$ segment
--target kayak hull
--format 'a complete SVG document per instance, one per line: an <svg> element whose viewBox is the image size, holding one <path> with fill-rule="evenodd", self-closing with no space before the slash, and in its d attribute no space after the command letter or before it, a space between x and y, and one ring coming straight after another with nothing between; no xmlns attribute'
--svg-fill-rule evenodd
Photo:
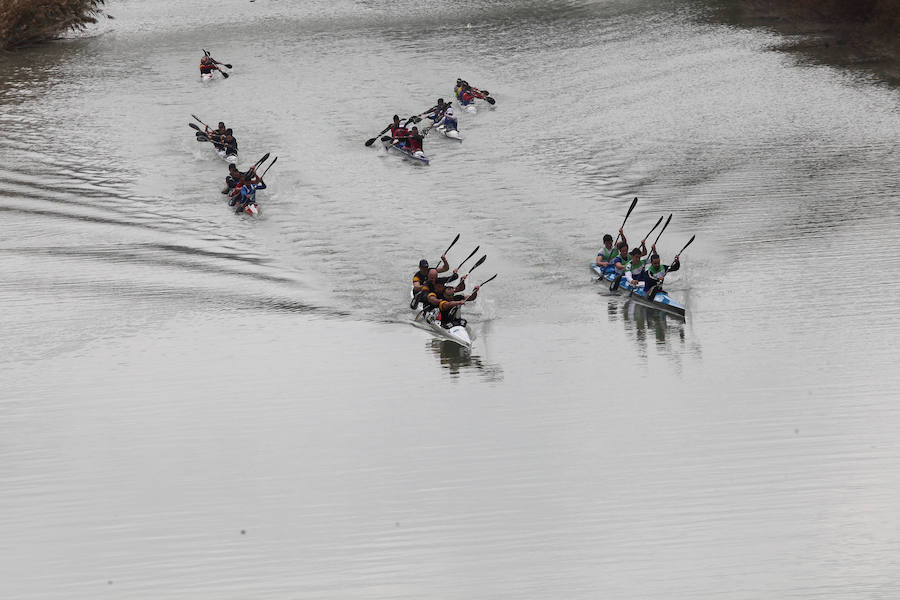
<svg viewBox="0 0 900 600"><path fill-rule="evenodd" d="M237 155L233 154L229 154L223 150L217 150L216 152L218 156L227 162L234 162L236 163L238 159Z"/></svg>
<svg viewBox="0 0 900 600"><path fill-rule="evenodd" d="M200 77L202 82L206 82L214 80L213 79L213 73L211 72L209 73L201 73Z"/></svg>
<svg viewBox="0 0 900 600"><path fill-rule="evenodd" d="M444 327L440 321L440 311L434 309L423 314L423 320L435 335L453 342L469 350L472 345L472 340L467 327L460 325L454 325L448 328Z"/></svg>
<svg viewBox="0 0 900 600"><path fill-rule="evenodd" d="M622 278L620 282L619 289L641 303L659 310L682 318L686 318L686 310L684 306L669 296L667 292L663 291L657 293L652 300L649 300L642 286L638 286L634 287L629 284L626 279ZM607 273L595 263L591 263L590 267L602 279L611 283L615 281L616 275L612 273Z"/></svg>
<svg viewBox="0 0 900 600"><path fill-rule="evenodd" d="M436 129L446 137L452 139L462 142L462 138L457 129L452 129L448 130L442 126L440 126Z"/></svg>
<svg viewBox="0 0 900 600"><path fill-rule="evenodd" d="M430 160L424 153L420 151L413 153L408 151L393 144L389 141L387 141L382 143L388 153L394 153L411 162L425 166L430 165Z"/></svg>

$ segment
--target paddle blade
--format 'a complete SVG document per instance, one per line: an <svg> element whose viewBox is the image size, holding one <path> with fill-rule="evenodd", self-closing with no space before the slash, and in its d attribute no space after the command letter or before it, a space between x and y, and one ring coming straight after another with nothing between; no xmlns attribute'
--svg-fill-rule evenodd
<svg viewBox="0 0 900 600"><path fill-rule="evenodd" d="M230 64L224 63L221 65L229 69L231 69L234 67Z"/></svg>
<svg viewBox="0 0 900 600"><path fill-rule="evenodd" d="M376 140L377 138L378 137L374 137L369 139L365 142L365 146L368 147L372 146Z"/></svg>
<svg viewBox="0 0 900 600"><path fill-rule="evenodd" d="M223 77L227 79L229 76L229 74L228 73L221 70L219 72L221 73Z"/></svg>
<svg viewBox="0 0 900 600"><path fill-rule="evenodd" d="M210 141L208 137L207 136L202 134L198 134L195 139L199 142L208 142Z"/></svg>
<svg viewBox="0 0 900 600"><path fill-rule="evenodd" d="M489 278L481 283L479 287L483 286L487 283L495 279L498 275L499 274L495 274Z"/></svg>
<svg viewBox="0 0 900 600"><path fill-rule="evenodd" d="M459 239L461 234L459 233L458 233L452 242L448 247L446 251L442 254L445 254L456 244Z"/></svg>
<svg viewBox="0 0 900 600"><path fill-rule="evenodd" d="M473 265L469 271L470 274L473 271L486 260L487 256L488 255L484 255Z"/></svg>
<svg viewBox="0 0 900 600"><path fill-rule="evenodd" d="M201 133L203 133L197 125L193 123L189 123L188 125L192 128Z"/></svg>
<svg viewBox="0 0 900 600"><path fill-rule="evenodd" d="M485 99L488 103L492 105L496 104L496 100L489 96L486 96Z"/></svg>
<svg viewBox="0 0 900 600"><path fill-rule="evenodd" d="M626 221L635 207L638 201L638 197L635 197L632 202L626 214L625 220L626 218Z"/></svg>
<svg viewBox="0 0 900 600"><path fill-rule="evenodd" d="M692 235L692 236L682 249L678 254L680 255L694 240L695 239L695 235Z"/></svg>

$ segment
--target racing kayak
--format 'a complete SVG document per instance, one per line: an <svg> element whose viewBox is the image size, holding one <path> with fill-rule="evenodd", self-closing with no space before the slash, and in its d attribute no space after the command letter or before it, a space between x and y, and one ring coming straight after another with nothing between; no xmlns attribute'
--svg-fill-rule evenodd
<svg viewBox="0 0 900 600"><path fill-rule="evenodd" d="M620 280L619 289L623 290L633 299L641 303L652 307L667 313L686 318L686 310L684 306L672 298L664 291L660 291L655 294L652 300L649 300L643 286L632 286L624 277ZM603 279L612 283L616 278L615 273L607 273L599 266L594 263L590 264L591 269Z"/></svg>
<svg viewBox="0 0 900 600"><path fill-rule="evenodd" d="M452 341L465 348L470 349L472 344L472 340L466 325L460 324L451 325L450 327L444 327L440 319L440 310L434 309L423 313L423 320L432 332L439 337Z"/></svg>
<svg viewBox="0 0 900 600"><path fill-rule="evenodd" d="M210 73L201 73L201 81L204 82L211 81L213 78L213 72L208 72Z"/></svg>
<svg viewBox="0 0 900 600"><path fill-rule="evenodd" d="M389 153L394 153L398 154L404 158L415 163L425 165L429 165L430 161L426 155L421 151L412 152L393 144L389 141L383 141L382 144Z"/></svg>
<svg viewBox="0 0 900 600"><path fill-rule="evenodd" d="M437 130L446 137L448 138L457 140L461 142L462 139L457 129L447 129L442 125L436 127Z"/></svg>
<svg viewBox="0 0 900 600"><path fill-rule="evenodd" d="M227 162L237 162L238 158L236 154L229 154L224 150L218 150L217 148L216 152L218 156Z"/></svg>

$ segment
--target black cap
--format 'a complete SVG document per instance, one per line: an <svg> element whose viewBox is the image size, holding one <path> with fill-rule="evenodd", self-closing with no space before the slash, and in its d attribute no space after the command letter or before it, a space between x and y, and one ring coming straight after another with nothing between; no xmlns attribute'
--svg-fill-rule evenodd
<svg viewBox="0 0 900 600"><path fill-rule="evenodd" d="M421 261L420 259L419 266L421 268L425 268L429 267L429 264L427 260L426 259L422 259Z"/></svg>
<svg viewBox="0 0 900 600"><path fill-rule="evenodd" d="M632 255L636 255L640 256L641 255L641 251L639 248L635 248L631 250L630 254Z"/></svg>

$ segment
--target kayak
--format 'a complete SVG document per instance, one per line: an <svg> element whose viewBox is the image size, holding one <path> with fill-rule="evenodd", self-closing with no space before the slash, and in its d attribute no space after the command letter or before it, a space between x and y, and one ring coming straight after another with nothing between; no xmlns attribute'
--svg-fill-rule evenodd
<svg viewBox="0 0 900 600"><path fill-rule="evenodd" d="M209 72L211 73L201 73L201 80L202 82L211 81L213 78L213 72Z"/></svg>
<svg viewBox="0 0 900 600"><path fill-rule="evenodd" d="M456 343L466 349L470 349L472 344L472 339L466 326L461 324L453 325L448 328L443 326L440 320L440 311L436 309L424 313L423 320L436 335L440 337Z"/></svg>
<svg viewBox="0 0 900 600"><path fill-rule="evenodd" d="M447 129L442 125L436 127L436 129L446 137L448 138L457 140L461 142L462 139L457 129Z"/></svg>
<svg viewBox="0 0 900 600"><path fill-rule="evenodd" d="M462 324L457 324L450 327L444 327L440 320L440 311L436 309L428 311L418 311L415 319L418 320L420 314L423 315L422 319L429 329L439 337L454 342L467 349L471 349L472 339L466 325ZM411 289L410 294L412 301L409 307L414 310L418 310L419 303L413 299L416 298ZM457 309L457 314L459 313L459 309Z"/></svg>
<svg viewBox="0 0 900 600"><path fill-rule="evenodd" d="M228 162L237 162L238 158L236 154L229 154L224 150L215 150L219 157Z"/></svg>
<svg viewBox="0 0 900 600"><path fill-rule="evenodd" d="M633 286L623 277L620 281L619 289L627 293L629 297L637 301L667 313L686 318L686 310L684 306L669 296L667 292L661 291L655 294L652 300L649 300L643 286ZM612 273L607 273L599 266L595 263L590 264L591 269L603 279L612 283L616 279L616 275Z"/></svg>
<svg viewBox="0 0 900 600"><path fill-rule="evenodd" d="M386 150L390 153L392 152L400 155L404 158L415 163L425 165L429 165L430 161L426 155L421 151L412 152L393 144L389 141L384 141L383 144Z"/></svg>

